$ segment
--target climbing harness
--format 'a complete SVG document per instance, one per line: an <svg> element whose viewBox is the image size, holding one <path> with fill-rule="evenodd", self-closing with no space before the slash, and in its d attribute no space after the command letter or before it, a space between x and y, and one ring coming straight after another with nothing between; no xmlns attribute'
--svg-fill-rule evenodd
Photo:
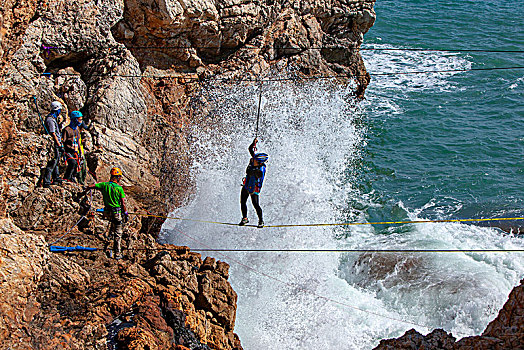
<svg viewBox="0 0 524 350"><path fill-rule="evenodd" d="M65 154L66 162L70 160L74 160L76 162L76 166L77 174L80 170L80 163L79 156L77 152L75 152L71 154L66 152Z"/></svg>
<svg viewBox="0 0 524 350"><path fill-rule="evenodd" d="M78 129L74 129L70 128L73 130L73 137L72 144L71 148L75 151L71 152L65 152L64 156L66 164L70 160L74 160L76 164L76 173L78 174L80 173L82 169L81 164L81 159L83 159L84 158L80 156L79 152L83 155L83 148L81 145L81 141L80 134Z"/></svg>

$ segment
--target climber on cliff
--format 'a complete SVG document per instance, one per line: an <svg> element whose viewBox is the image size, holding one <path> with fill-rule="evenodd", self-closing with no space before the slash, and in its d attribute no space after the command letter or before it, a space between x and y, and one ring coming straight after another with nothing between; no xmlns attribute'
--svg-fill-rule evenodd
<svg viewBox="0 0 524 350"><path fill-rule="evenodd" d="M247 201L248 197L251 197L252 204L256 211L258 218L258 228L262 228L264 225L262 210L259 204L259 196L263 183L266 170L265 162L267 161L268 155L264 153L255 153L256 145L258 141L256 137L248 149L250 153L251 157L250 161L246 169L246 176L242 185L240 201L241 205L242 218L238 226L245 226L249 221L247 217Z"/></svg>
<svg viewBox="0 0 524 350"><path fill-rule="evenodd" d="M76 178L81 170L81 163L83 159L83 148L81 142L80 128L85 125L83 122L83 114L79 111L72 111L70 114L70 124L64 128L62 136L65 152L67 162L67 166L64 178L65 179L72 182L76 182Z"/></svg>
<svg viewBox="0 0 524 350"><path fill-rule="evenodd" d="M61 103L57 101L53 101L50 106L51 112L46 118L45 122L46 130L53 140L54 157L48 163L45 170L43 182L43 187L48 188L51 184L56 185L61 184L62 180L59 176L59 164L64 152L64 147L61 139L60 126L58 119L62 109Z"/></svg>
<svg viewBox="0 0 524 350"><path fill-rule="evenodd" d="M125 198L125 193L120 183L122 175L122 172L119 168L113 167L110 172L110 178L109 182L103 182L90 185L86 188L86 191L96 189L101 191L104 203L104 213L106 218L110 220L110 230L109 237L113 236L113 250L110 254L110 257L117 259L122 259L121 243L123 232L123 223L128 222L128 213L126 209L124 198Z"/></svg>

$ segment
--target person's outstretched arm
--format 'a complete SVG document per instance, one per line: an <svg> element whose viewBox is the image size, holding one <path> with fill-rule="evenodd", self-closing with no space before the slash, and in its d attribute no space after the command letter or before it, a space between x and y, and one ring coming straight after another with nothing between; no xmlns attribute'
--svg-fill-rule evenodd
<svg viewBox="0 0 524 350"><path fill-rule="evenodd" d="M252 143L249 147L249 149L248 147L251 157L254 157L255 155L255 148L258 141L258 140L259 139L255 138Z"/></svg>

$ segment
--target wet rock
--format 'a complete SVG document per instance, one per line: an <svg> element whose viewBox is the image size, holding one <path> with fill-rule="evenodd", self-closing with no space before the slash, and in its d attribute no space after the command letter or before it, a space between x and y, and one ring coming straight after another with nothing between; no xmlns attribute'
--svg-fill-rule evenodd
<svg viewBox="0 0 524 350"><path fill-rule="evenodd" d="M413 329L408 331L400 338L392 340L382 340L376 349L385 349L389 350L398 349L432 349L453 350L454 346L455 338L441 329L437 329L425 336L422 335Z"/></svg>
<svg viewBox="0 0 524 350"><path fill-rule="evenodd" d="M498 316L486 328L479 340L486 342L495 340L504 348L510 349L524 348L524 280L521 280L521 284L513 289L510 294L507 301L499 312Z"/></svg>

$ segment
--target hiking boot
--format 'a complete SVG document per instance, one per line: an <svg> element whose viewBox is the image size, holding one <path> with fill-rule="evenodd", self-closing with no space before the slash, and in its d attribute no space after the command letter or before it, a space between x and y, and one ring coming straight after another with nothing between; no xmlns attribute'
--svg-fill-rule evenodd
<svg viewBox="0 0 524 350"><path fill-rule="evenodd" d="M44 188L50 188L50 184L46 183L45 183L41 186Z"/></svg>
<svg viewBox="0 0 524 350"><path fill-rule="evenodd" d="M52 185L62 185L63 181L63 179L59 178L57 178L53 180Z"/></svg>
<svg viewBox="0 0 524 350"><path fill-rule="evenodd" d="M263 220L259 220L257 228L258 227L259 228L263 228L264 226L264 221Z"/></svg>
<svg viewBox="0 0 524 350"><path fill-rule="evenodd" d="M112 256L114 256L112 251L107 251L109 252L106 252L107 257L111 259L114 257Z"/></svg>
<svg viewBox="0 0 524 350"><path fill-rule="evenodd" d="M121 254L117 254L115 257L115 260L119 260L124 258L123 257Z"/></svg>
<svg viewBox="0 0 524 350"><path fill-rule="evenodd" d="M247 224L249 221L247 218L242 218L241 222L237 225L242 226L243 226Z"/></svg>

